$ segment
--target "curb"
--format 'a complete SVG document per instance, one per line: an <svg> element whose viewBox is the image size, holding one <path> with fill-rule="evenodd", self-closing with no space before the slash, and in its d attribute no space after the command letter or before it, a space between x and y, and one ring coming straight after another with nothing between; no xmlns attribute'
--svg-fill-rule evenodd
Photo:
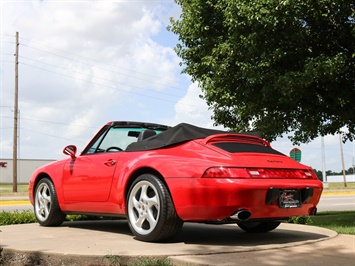
<svg viewBox="0 0 355 266"><path fill-rule="evenodd" d="M31 204L29 200L3 200L1 201L0 202L0 206L16 205L29 205Z"/></svg>

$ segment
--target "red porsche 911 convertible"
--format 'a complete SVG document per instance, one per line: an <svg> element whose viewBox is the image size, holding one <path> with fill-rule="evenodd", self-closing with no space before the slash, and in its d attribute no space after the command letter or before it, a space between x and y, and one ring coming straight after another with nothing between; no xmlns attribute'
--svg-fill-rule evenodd
<svg viewBox="0 0 355 266"><path fill-rule="evenodd" d="M58 226L64 221L66 214L82 214L100 216L126 217L130 228L136 239L144 241L165 241L172 238L178 234L184 222L201 222L221 224L234 223L247 232L266 232L277 228L281 221L293 216L314 215L322 192L322 184L310 168L271 148L270 144L261 138L251 134L234 133L201 128L187 124L180 124L174 127L142 122L117 121L107 123L95 136L78 156L76 146L70 145L64 148L63 152L70 157L41 167L34 172L29 183L29 195L38 222L44 226Z"/></svg>

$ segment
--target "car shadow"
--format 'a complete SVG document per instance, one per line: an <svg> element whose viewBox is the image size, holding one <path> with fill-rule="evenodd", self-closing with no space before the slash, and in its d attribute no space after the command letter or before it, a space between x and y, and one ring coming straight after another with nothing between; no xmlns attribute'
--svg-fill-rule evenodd
<svg viewBox="0 0 355 266"><path fill-rule="evenodd" d="M65 222L60 226L65 227L74 228L99 231L111 233L115 233L129 235L133 235L130 230L126 219L114 219L112 220L97 220L75 221L69 221Z"/></svg>
<svg viewBox="0 0 355 266"><path fill-rule="evenodd" d="M236 225L232 224L226 225L214 225L195 223L185 223L181 231L177 237L165 243L181 243L195 245L233 246L256 246L254 245L264 246L276 244L294 244L298 242L311 241L315 241L325 239L329 237L328 235L307 230L303 231L298 229L299 227L283 229L282 225L278 228L270 232L264 233L247 233L242 230ZM62 227L66 227L98 231L117 234L122 234L134 237L129 228L127 220L123 219L124 220L101 220L66 222L62 224Z"/></svg>
<svg viewBox="0 0 355 266"><path fill-rule="evenodd" d="M301 231L297 230L283 229L279 228L267 233L247 233L234 224L224 225L188 224L183 229L175 241L187 243L188 244L218 245L229 246L234 246L238 245L243 246L267 245L278 244L297 243L295 242L318 240L329 237L327 235L318 233Z"/></svg>

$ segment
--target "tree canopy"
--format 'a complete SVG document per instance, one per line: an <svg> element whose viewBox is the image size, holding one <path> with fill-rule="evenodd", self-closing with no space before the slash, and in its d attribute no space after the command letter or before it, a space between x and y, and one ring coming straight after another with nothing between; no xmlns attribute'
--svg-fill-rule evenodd
<svg viewBox="0 0 355 266"><path fill-rule="evenodd" d="M321 135L343 133L343 140L355 139L355 0L229 0L174 0L183 8L179 19L172 19L169 29L180 38L175 50L182 59L183 72L191 76L193 81L198 83L202 90L203 96L212 112L215 123L237 131L257 130L270 142L285 133L292 132L291 140L295 143L307 142Z"/></svg>

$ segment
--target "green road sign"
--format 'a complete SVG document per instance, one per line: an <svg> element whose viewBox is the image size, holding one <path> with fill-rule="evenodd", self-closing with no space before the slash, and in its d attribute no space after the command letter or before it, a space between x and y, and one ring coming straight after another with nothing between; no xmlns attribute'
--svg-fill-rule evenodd
<svg viewBox="0 0 355 266"><path fill-rule="evenodd" d="M296 161L299 162L301 162L301 150L297 148L293 148L290 152L290 157Z"/></svg>

